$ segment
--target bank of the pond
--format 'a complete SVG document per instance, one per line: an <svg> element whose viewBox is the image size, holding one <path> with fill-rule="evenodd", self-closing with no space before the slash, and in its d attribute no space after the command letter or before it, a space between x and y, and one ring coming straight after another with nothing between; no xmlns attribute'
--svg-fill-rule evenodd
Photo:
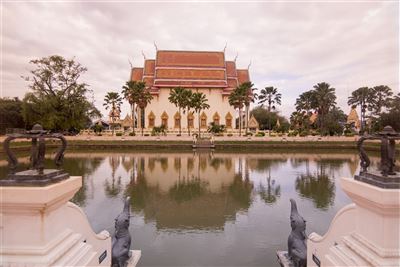
<svg viewBox="0 0 400 267"><path fill-rule="evenodd" d="M244 151L258 151L287 149L292 150L294 149L303 151L304 150L349 150L356 151L356 141L269 141L247 140L234 140L230 141L224 140L216 140L215 143L217 151L237 150ZM166 151L171 150L175 151L192 150L192 141L184 140L179 141L177 140L68 140L68 150L100 150L123 149L148 150L161 150ZM30 142L23 141L21 142L12 142L11 145L13 151L26 151L30 149ZM375 142L369 142L364 145L366 150L373 151L380 151L380 144ZM47 145L48 148L55 148L58 146L57 141L50 141ZM0 153L4 153L3 148Z"/></svg>

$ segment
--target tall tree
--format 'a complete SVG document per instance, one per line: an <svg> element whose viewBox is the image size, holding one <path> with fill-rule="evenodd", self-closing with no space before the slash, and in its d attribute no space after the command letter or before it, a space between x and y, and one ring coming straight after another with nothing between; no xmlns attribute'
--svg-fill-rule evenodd
<svg viewBox="0 0 400 267"><path fill-rule="evenodd" d="M22 116L22 101L16 97L14 98L0 98L0 135L6 133L6 129L9 128L25 128L25 125L24 120Z"/></svg>
<svg viewBox="0 0 400 267"><path fill-rule="evenodd" d="M132 119L132 133L135 134L135 123L136 117L135 115L136 105L142 110L150 103L153 97L150 93L146 88L146 86L145 82L139 81L127 81L125 85L122 88L122 93L124 97L129 103L131 107ZM143 134L143 124L142 126L142 136ZM138 122L139 120L141 118L138 118Z"/></svg>
<svg viewBox="0 0 400 267"><path fill-rule="evenodd" d="M190 110L193 108L191 98L192 100L192 91L187 89L187 90L184 91L184 113L187 112L187 122L188 134L190 137L190 131L189 120Z"/></svg>
<svg viewBox="0 0 400 267"><path fill-rule="evenodd" d="M335 88L330 87L328 83L323 82L313 86L314 90L313 94L314 94L312 106L318 113L318 123L322 135L326 134L327 130L325 126L325 120L328 113L336 104Z"/></svg>
<svg viewBox="0 0 400 267"><path fill-rule="evenodd" d="M250 103L255 103L253 102L257 99L258 95L253 92L257 89L252 87L255 86L250 82L245 82L240 85L242 88L243 86L244 96L244 100L246 120L245 126L246 128L246 134L248 131L249 111Z"/></svg>
<svg viewBox="0 0 400 267"><path fill-rule="evenodd" d="M367 87L362 87L352 92L352 93L350 97L348 97L348 105L351 105L355 107L360 105L361 117L361 127L360 131L361 135L364 132L365 124L366 111L371 102L371 89Z"/></svg>
<svg viewBox="0 0 400 267"><path fill-rule="evenodd" d="M112 135L114 135L115 119L115 114L120 112L120 107L122 103L122 99L118 93L116 92L108 92L105 97L103 106L105 106L106 110L111 109L111 116Z"/></svg>
<svg viewBox="0 0 400 267"><path fill-rule="evenodd" d="M198 136L200 139L201 129L201 125L200 112L205 109L207 109L211 106L206 102L208 101L204 93L200 92L196 92L192 94L191 103L192 108L197 112L198 116L198 123L199 127L198 131Z"/></svg>
<svg viewBox="0 0 400 267"><path fill-rule="evenodd" d="M371 94L370 100L369 107L374 115L379 115L381 112L383 108L388 107L389 104L392 99L391 97L393 94L393 92L391 88L385 85L378 85L380 86L376 86L371 89L370 90L370 96Z"/></svg>
<svg viewBox="0 0 400 267"><path fill-rule="evenodd" d="M179 117L179 137L181 134L181 117L182 119L181 113L181 109L183 109L186 107L187 103L187 98L186 100L187 94L185 93L186 89L182 87L174 87L170 92L170 94L168 100L177 107L178 107Z"/></svg>
<svg viewBox="0 0 400 267"><path fill-rule="evenodd" d="M73 59L66 59L58 55L54 55L29 61L36 67L30 72L30 76L23 77L25 81L30 82L29 87L32 90L26 94L23 101L23 105L22 114L27 124L41 123L44 128L55 130L72 130L76 131L89 126L92 118L101 116L100 112L96 109L92 101L87 100L91 93L86 83L80 82L80 77L88 70Z"/></svg>
<svg viewBox="0 0 400 267"><path fill-rule="evenodd" d="M234 107L234 108L239 110L239 136L241 136L242 122L242 110L245 104L246 96L247 92L246 87L242 86L237 86L231 93L228 98L229 104Z"/></svg>
<svg viewBox="0 0 400 267"><path fill-rule="evenodd" d="M308 130L310 127L310 118L312 114L314 98L314 92L312 89L301 94L296 100L296 110L298 114L293 114L296 118L296 123L299 123L298 119L299 120L303 120L300 124L302 129L303 128L304 128Z"/></svg>
<svg viewBox="0 0 400 267"><path fill-rule="evenodd" d="M281 105L281 95L282 94L278 93L278 89L273 87L274 86L269 86L271 87L266 87L260 91L260 95L258 97L259 101L258 103L262 105L266 102L268 106L268 111L271 112L271 110L275 110L275 105Z"/></svg>

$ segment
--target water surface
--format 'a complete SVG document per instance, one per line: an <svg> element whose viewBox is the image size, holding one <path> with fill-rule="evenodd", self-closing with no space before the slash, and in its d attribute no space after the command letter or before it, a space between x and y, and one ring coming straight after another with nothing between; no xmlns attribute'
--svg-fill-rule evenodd
<svg viewBox="0 0 400 267"><path fill-rule="evenodd" d="M286 250L289 228L290 198L297 200L299 211L307 221L307 234L312 232L325 233L336 212L351 201L339 187L339 177L352 177L358 168L358 158L357 154L341 153L331 154L269 153L194 153L190 152L170 153L139 152L135 153L121 151L116 153L88 152L73 152L66 155L64 167L71 175L83 175L84 185L72 200L84 209L93 228L97 233L104 229L114 233L114 218L121 212L124 198L130 195L132 206L131 232L133 239L132 248L142 250L141 266L277 266L275 250ZM4 175L6 169L4 162L0 166L0 174Z"/></svg>

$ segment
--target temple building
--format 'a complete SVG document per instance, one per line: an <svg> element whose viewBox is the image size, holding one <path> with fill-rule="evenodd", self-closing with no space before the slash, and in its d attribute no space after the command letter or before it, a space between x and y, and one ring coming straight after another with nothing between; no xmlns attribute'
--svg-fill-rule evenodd
<svg viewBox="0 0 400 267"><path fill-rule="evenodd" d="M150 130L155 126L165 125L169 132L177 131L181 122L182 131L187 131L189 127L194 130L198 130L198 115L193 110L189 113L179 115L178 108L168 100L171 90L176 87L183 87L194 92L200 92L204 93L211 108L201 111L200 116L200 128L205 131L211 122L225 125L228 131L230 131L235 128L235 109L229 105L228 96L238 85L244 82L250 81L248 69L237 69L235 61L227 61L224 52L214 51L178 51L158 50L155 59L145 59L143 68L137 67L132 68L131 73L131 81L143 81L154 98L148 106L143 110L139 110L138 128L144 127L146 130Z"/></svg>

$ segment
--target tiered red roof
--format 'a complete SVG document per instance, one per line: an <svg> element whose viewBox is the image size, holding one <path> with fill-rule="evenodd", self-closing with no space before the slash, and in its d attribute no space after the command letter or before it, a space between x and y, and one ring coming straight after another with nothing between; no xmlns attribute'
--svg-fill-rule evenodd
<svg viewBox="0 0 400 267"><path fill-rule="evenodd" d="M244 82L249 81L249 74L248 70L237 70L236 65L234 61L226 61L224 52L187 51L163 51L157 51L156 60L145 60L144 68L133 68L131 74L132 81L144 81L153 94L157 94L160 88L166 87L170 88L180 86L190 88L219 88L223 89L223 94L229 94L235 87Z"/></svg>

